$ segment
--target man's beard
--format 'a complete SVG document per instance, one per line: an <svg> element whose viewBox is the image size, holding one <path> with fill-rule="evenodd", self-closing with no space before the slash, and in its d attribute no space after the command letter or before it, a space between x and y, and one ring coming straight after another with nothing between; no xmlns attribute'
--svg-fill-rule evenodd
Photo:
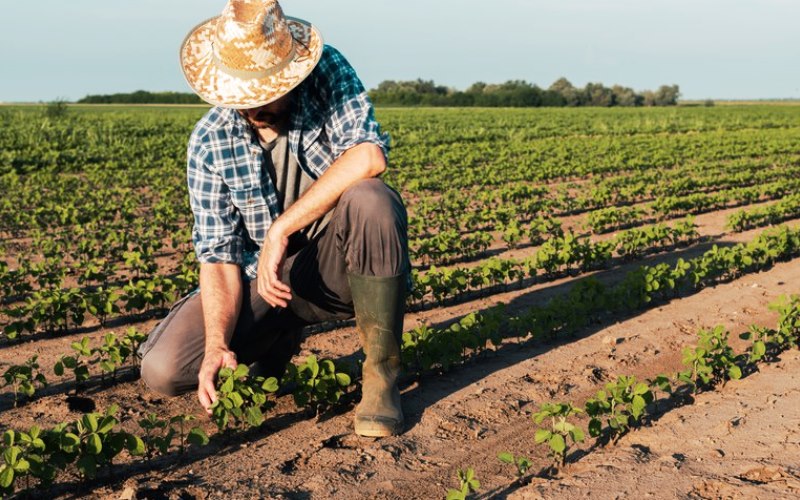
<svg viewBox="0 0 800 500"><path fill-rule="evenodd" d="M276 128L284 122L286 117L283 115L279 115L269 112L262 112L252 118L247 118L248 121L255 129Z"/></svg>

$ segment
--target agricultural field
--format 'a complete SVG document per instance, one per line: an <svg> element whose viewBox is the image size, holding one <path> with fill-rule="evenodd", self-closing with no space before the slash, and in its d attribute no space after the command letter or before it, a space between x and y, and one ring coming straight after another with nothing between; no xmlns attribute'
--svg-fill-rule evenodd
<svg viewBox="0 0 800 500"><path fill-rule="evenodd" d="M378 118L392 137L391 167L383 179L401 192L408 208L414 289L408 299L403 339L405 434L375 441L352 434L353 408L359 398L359 344L353 321L310 328L284 380L250 377L245 366L220 374L218 406L209 420L192 393L170 399L150 391L139 378L135 350L175 300L198 285L185 176L185 149L190 131L204 107L0 107L0 443L0 496L127 498L673 498L786 498L800 495L800 155L800 105L630 109L378 109Z"/></svg>

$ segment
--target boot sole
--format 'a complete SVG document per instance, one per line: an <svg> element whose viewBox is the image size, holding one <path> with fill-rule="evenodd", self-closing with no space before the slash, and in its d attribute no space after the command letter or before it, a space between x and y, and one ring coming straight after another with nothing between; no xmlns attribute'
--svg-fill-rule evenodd
<svg viewBox="0 0 800 500"><path fill-rule="evenodd" d="M403 424L399 423L393 427L376 426L374 422L368 422L361 424L355 423L355 434L364 437L388 437L401 434L403 430Z"/></svg>

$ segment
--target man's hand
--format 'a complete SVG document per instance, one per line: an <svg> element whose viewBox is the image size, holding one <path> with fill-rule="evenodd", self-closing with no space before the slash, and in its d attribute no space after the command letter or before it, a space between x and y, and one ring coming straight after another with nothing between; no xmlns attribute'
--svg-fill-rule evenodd
<svg viewBox="0 0 800 500"><path fill-rule="evenodd" d="M290 287L281 281L281 272L286 255L288 243L288 235L283 234L276 220L270 228L262 245L257 270L258 293L265 301L273 307L281 307L286 308L291 297Z"/></svg>
<svg viewBox="0 0 800 500"><path fill-rule="evenodd" d="M220 369L224 367L235 369L237 365L236 357L235 353L224 347L217 347L206 350L202 364L199 371L198 380L198 397L199 401L209 416L213 413L209 407L217 400L215 382L216 377Z"/></svg>

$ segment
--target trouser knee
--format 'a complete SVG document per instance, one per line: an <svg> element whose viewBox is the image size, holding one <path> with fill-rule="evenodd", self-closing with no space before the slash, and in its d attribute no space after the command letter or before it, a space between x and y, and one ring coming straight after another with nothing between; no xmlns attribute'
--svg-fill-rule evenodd
<svg viewBox="0 0 800 500"><path fill-rule="evenodd" d="M175 369L174 363L171 363L163 359L155 352L151 351L141 359L140 370L141 378L148 388L155 392L168 397L174 397L185 393L191 390L182 376Z"/></svg>
<svg viewBox="0 0 800 500"><path fill-rule="evenodd" d="M394 275L409 271L407 224L407 213L400 196L379 179L375 178L360 181L344 192L337 206L338 232L348 264L348 270L358 273L382 276Z"/></svg>

